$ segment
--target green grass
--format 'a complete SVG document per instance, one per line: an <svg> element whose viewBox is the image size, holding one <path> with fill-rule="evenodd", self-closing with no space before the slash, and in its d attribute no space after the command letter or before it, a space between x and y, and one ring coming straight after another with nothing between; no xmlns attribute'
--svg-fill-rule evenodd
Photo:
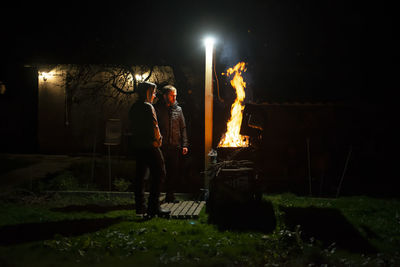
<svg viewBox="0 0 400 267"><path fill-rule="evenodd" d="M340 211L349 222L374 246L379 250L391 253L395 253L400 247L400 203L399 199L382 199L362 196L344 197L335 199L331 198L318 198L300 197L290 194L285 194L281 195L267 196L265 198L271 201L279 211L279 206L292 207L314 207L334 209Z"/></svg>
<svg viewBox="0 0 400 267"><path fill-rule="evenodd" d="M50 239L0 246L0 266L194 266L320 266L324 264L331 266L399 266L400 230L399 224L400 201L396 199L377 199L363 196L328 199L301 197L290 194L264 195L264 201L272 203L277 223L275 230L266 233L254 230L243 231L224 229L208 222L208 215L203 208L198 219L181 220L157 218L146 220L136 216L134 211L128 207L133 204L133 200L102 197L67 197L26 194L16 196L4 195L0 202L0 231L12 225L34 223L45 224L51 222L62 223L86 219L91 221L110 220L117 220L116 222L99 228L92 232L88 231L75 236L57 235L57 229L53 231L54 235ZM366 254L350 252L341 248L336 243L324 244L316 236L311 239L305 237L303 225L291 227L287 219L291 207L306 211L310 208L323 211L338 211L360 234L363 238L377 248L377 252ZM88 207L88 210L63 212L54 208L70 207L76 205ZM93 206L106 208L104 212L94 212ZM120 209L111 207L125 207Z"/></svg>

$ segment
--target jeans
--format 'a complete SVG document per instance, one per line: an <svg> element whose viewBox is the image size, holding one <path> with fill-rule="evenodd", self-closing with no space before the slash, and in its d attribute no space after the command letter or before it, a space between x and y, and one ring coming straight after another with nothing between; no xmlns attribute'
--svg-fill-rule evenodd
<svg viewBox="0 0 400 267"><path fill-rule="evenodd" d="M181 153L181 148L180 148L173 146L165 146L161 148L165 159L166 173L165 187L167 196L171 195L175 192L177 187L180 182L179 175L180 175L179 170L180 161Z"/></svg>
<svg viewBox="0 0 400 267"><path fill-rule="evenodd" d="M135 182L135 199L136 207L143 206L145 202L144 196L145 186L145 179L149 172L150 175L150 182L149 193L148 206L149 210L155 210L159 208L160 185L165 179L166 172L165 167L164 158L160 149L152 147L153 148L139 149L135 150L136 162L136 174L134 182Z"/></svg>

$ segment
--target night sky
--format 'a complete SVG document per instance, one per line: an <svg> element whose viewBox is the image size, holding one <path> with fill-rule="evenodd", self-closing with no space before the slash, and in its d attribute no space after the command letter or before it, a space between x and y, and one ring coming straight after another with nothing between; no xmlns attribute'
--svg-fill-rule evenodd
<svg viewBox="0 0 400 267"><path fill-rule="evenodd" d="M214 1L210 3L203 1L164 1L160 3L153 1L141 4L136 3L97 5L82 4L67 6L22 6L4 9L0 18L2 38L1 58L3 62L27 64L32 63L149 63L199 66L199 70L203 71L204 57L203 37L211 32L218 40L215 52L217 69L220 73L240 61L248 62L246 82L256 98L283 101L339 101L343 100L368 101L384 101L390 92L396 71L397 39L392 6L385 4L361 4L357 1L273 1Z"/></svg>

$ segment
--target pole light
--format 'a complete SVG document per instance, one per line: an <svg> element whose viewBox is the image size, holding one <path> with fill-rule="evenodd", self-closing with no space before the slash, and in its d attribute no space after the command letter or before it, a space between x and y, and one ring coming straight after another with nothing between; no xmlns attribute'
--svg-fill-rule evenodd
<svg viewBox="0 0 400 267"><path fill-rule="evenodd" d="M206 171L210 165L210 161L208 155L208 154L212 148L213 119L213 88L212 73L213 51L214 47L215 39L211 37L204 38L206 57L205 64L205 122L205 144L204 157L205 179L205 188L209 188L209 180L207 176Z"/></svg>

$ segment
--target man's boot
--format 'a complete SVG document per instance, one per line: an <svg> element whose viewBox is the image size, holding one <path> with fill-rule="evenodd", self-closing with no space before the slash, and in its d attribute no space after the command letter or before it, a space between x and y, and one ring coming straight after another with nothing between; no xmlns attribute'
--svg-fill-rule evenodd
<svg viewBox="0 0 400 267"><path fill-rule="evenodd" d="M153 217L157 215L159 217L168 217L172 211L164 209L160 207L157 208L150 208L147 210L147 214L149 217Z"/></svg>
<svg viewBox="0 0 400 267"><path fill-rule="evenodd" d="M145 202L144 193L143 195L139 193L140 194L135 194L135 207L136 213L137 215L141 214L145 214L147 210L147 208Z"/></svg>
<svg viewBox="0 0 400 267"><path fill-rule="evenodd" d="M137 203L136 205L135 203L136 214L138 215L145 214L147 209L146 205L143 203Z"/></svg>
<svg viewBox="0 0 400 267"><path fill-rule="evenodd" d="M159 217L166 217L170 215L171 211L169 210L163 209L160 207L159 200L158 198L154 199L150 198L149 201L148 210L147 208L147 213L149 217L153 217L156 215Z"/></svg>

